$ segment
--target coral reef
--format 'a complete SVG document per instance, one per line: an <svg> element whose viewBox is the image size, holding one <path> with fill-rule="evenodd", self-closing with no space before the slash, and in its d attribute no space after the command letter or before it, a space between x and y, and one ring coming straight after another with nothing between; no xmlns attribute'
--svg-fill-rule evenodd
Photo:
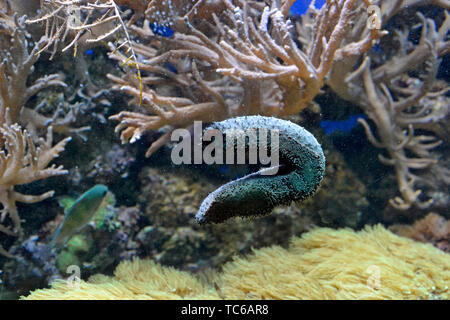
<svg viewBox="0 0 450 320"><path fill-rule="evenodd" d="M428 209L435 200L429 195L420 197L422 191L416 186L425 184L433 186L412 171L431 168L435 181L448 185L448 168L438 163L432 151L441 143L436 132L448 113L448 101L437 105L426 101L443 95L447 89L435 85L436 72L442 57L449 52L447 37L449 22L447 11L440 27L436 27L436 22L419 14L422 27L421 37L417 45L410 42L408 31L393 29L399 43L397 52L390 54L389 59L372 67L374 56L369 50L373 43L388 32L381 30L400 12L429 2L416 0L388 2L374 1L369 4L379 9L371 12L368 1L358 6L352 1L327 2L319 11L312 6L301 21L296 23L299 41L303 46L301 51L292 37L292 25L286 14L294 1L274 2L263 10L258 2L218 1L214 3L217 11L212 14L216 30L205 32L205 26L193 19L193 9L204 1L198 1L192 8L181 2L182 12L168 14L165 6L152 1L146 12L147 24L142 28L130 28L142 39L156 39L134 43L136 50L146 58L137 69L150 74L139 81L133 80L129 73L122 79L110 76L120 89L132 95L154 114L123 112L112 118L121 121L118 127L123 142L138 140L145 132L169 125L173 127L187 126L195 120L215 121L239 115L256 114L282 116L296 113L308 105L317 94L325 82L341 97L360 106L375 124L380 140L373 134L366 120L360 120L366 130L368 138L376 147L386 149L390 159L380 155L380 161L395 167L400 195L389 203L398 210L407 210L412 206ZM155 20L173 27L174 35L170 37L154 35L150 25ZM148 156L168 141L171 132L169 128L147 151ZM447 10L450 6L444 1L432 1ZM418 76L412 75L419 66L425 71ZM113 58L123 61L125 56L114 53ZM164 13L158 18L150 13L155 11ZM414 134L420 129L428 130L427 134ZM167 95L181 91L184 97ZM359 14L355 16L348 14L353 10ZM210 73L209 68L214 68L217 74ZM269 20L273 28L266 28ZM416 157L409 157L411 151Z"/></svg>
<svg viewBox="0 0 450 320"><path fill-rule="evenodd" d="M121 35L116 43L109 42L110 56L127 68L123 76L109 75L116 88L133 96L131 103L139 102L140 111L123 111L111 118L120 121L116 131L121 131L121 142L135 141L148 131L164 128L162 134L147 150L147 157L168 142L172 129L190 126L195 120L218 121L237 116L253 114L283 116L294 114L307 107L326 84L342 98L361 107L376 128L361 119L370 142L386 151L390 158L380 154L380 161L395 168L400 195L391 199L390 206L403 211L412 208L428 209L437 201L431 192L423 193L422 188L434 189L435 185L448 186L450 172L433 152L440 143L441 124L448 113L448 98L442 97L448 86L437 84L436 75L441 59L450 50L447 35L449 29L448 2L437 0L383 1L379 0L358 2L354 0L327 1L320 10L311 5L301 18L292 20L287 14L295 1L272 1L269 6L259 1L173 1L73 1L61 2L48 0L41 3L41 16L27 21L32 24L44 23L46 27L47 48L53 46L52 58L61 42L64 51L81 46L96 45L114 35ZM410 39L414 25L408 25L409 30L396 28L395 18L416 7L432 4L443 8L444 17L439 27L436 21L418 12L422 35L416 43ZM430 183L421 176L430 171L436 183ZM381 60L379 52L388 46L392 47ZM133 10L133 14L121 10L120 5ZM370 50L375 43L382 49ZM143 22L142 26L134 23L139 19Z"/></svg>
<svg viewBox="0 0 450 320"><path fill-rule="evenodd" d="M233 171L223 176L217 168L207 168L207 175L203 176L203 170L149 166L141 168L138 178L131 177L122 178L121 165L117 168L108 166L110 162L96 159L92 161L103 166L85 165L82 174L89 172L88 181L94 178L98 181L117 181L133 179L139 187L132 193L137 196L138 207L118 206L112 209L113 202L106 213L94 217L92 227L87 227L79 235L88 246L80 250L69 241L66 248L56 257L49 259L41 250L61 222L61 208L57 217L42 226L36 235L24 242L32 245L11 247L11 251L16 257L20 257L20 264L12 260L5 265L5 288L10 289L18 287L30 288L29 284L31 277L37 287L45 287L49 280L65 274L68 261L79 262L83 273L87 275L102 272L109 273L119 261L133 257L150 258L164 265L174 266L179 269L197 272L213 267L218 268L224 263L231 260L236 253L244 254L249 253L251 249L274 244L286 246L290 238L309 230L314 224L322 226L357 226L365 221L362 212L367 205L364 195L363 186L347 167L340 155L327 146L325 150L328 160L324 181L317 194L319 201L307 201L299 205L295 203L288 207L276 207L272 216L259 219L235 219L221 226L199 226L195 221L194 216L203 199L212 191L234 176ZM68 209L74 201L67 201L65 197L58 200ZM116 145L112 145L111 152L122 154L123 150ZM326 205L328 203L337 204L332 206ZM33 275L39 275L40 281ZM163 158L160 163L167 163ZM58 272L54 272L57 265Z"/></svg>
<svg viewBox="0 0 450 320"><path fill-rule="evenodd" d="M63 140L54 146L52 146L52 132L51 127L48 132L47 140L41 140L37 148L32 141L30 135L25 131L21 129L19 125L4 125L0 130L1 137L4 141L4 147L0 154L0 202L3 206L0 218L0 231L8 235L22 237L21 220L16 206L16 202L29 203L33 203L41 201L52 196L54 192L49 191L39 195L26 195L14 190L14 186L25 184L50 177L68 173L61 166L57 167L54 165L47 167L49 163L63 150L68 139ZM8 228L4 224L8 215L12 222L13 228ZM0 253L7 256L12 256L3 248L0 244Z"/></svg>
<svg viewBox="0 0 450 320"><path fill-rule="evenodd" d="M313 225L326 226L360 226L366 221L363 212L368 205L362 184L351 172L337 153L326 147L325 151L328 160L324 180L316 195L320 201L308 200L299 204L294 203L287 207L277 207L271 216L259 218L233 219L222 225L211 225L199 226L193 218L202 201L208 194L234 176L220 173L219 169L205 171L201 168L188 171L181 168L145 168L140 172L139 179L140 185L138 202L145 222L135 241L140 244L138 252L146 252L140 257L152 257L162 264L167 264L185 270L200 270L208 266L218 267L225 262L230 260L234 253L248 253L250 249L275 244L286 246L293 235L297 236L310 229Z"/></svg>
<svg viewBox="0 0 450 320"><path fill-rule="evenodd" d="M135 257L149 259L166 267L147 262L133 262L143 269L153 268L153 274L164 273L168 266L198 274L211 268L220 268L237 254L244 255L262 247L277 245L287 248L290 240L317 226L362 228L365 224L383 223L395 231L416 241L431 243L443 251L448 251L448 227L450 195L449 100L448 82L450 10L449 0L329 0L312 2L306 13L293 14L294 0L62 0L0 0L0 264L2 284L0 295L10 298L47 285L49 281L64 276L68 266L77 263L84 277L99 273L110 275L119 262ZM324 179L313 199L274 209L271 216L228 219L223 225L198 225L194 218L203 198L227 182L262 169L256 166L233 167L216 165L175 166L168 154L175 148L170 138L175 129L192 129L193 121L220 122L243 116L261 116L288 119L310 131L322 145L327 159ZM51 253L47 245L63 214L56 201L60 195L75 197L99 182L113 192L118 200L75 235L61 252ZM298 297L319 297L318 287L326 297L348 297L417 298L449 298L446 289L432 290L422 274L416 275L425 291L420 294L409 281L422 269L404 256L386 258L387 263L404 267L403 271L393 267L407 291L370 291L344 287L341 296L326 283L314 284L310 292L302 291ZM218 290L210 291L210 284L195 279L201 296L229 297L222 290L229 288L232 297L243 293L224 281ZM227 273L247 272L241 259L242 265L227 264ZM358 274L339 277L342 287L359 278ZM342 243L349 256L363 245ZM300 239L288 249L274 249L277 254L290 255ZM181 291L169 297L197 297L196 293ZM370 241L359 233L347 242ZM377 234L395 242L391 235L377 229ZM270 297L268 290L248 297ZM286 296L272 287L273 295ZM268 251L261 249L251 260ZM96 276L103 283L112 279ZM167 286L160 289L163 298ZM339 254L341 248L330 247ZM394 281L391 273L386 280Z"/></svg>
<svg viewBox="0 0 450 320"><path fill-rule="evenodd" d="M49 163L63 151L70 138L69 136L53 146L53 131L68 135L72 129L70 125L73 119L73 113L69 112L61 117L61 112L56 112L50 118L39 113L37 109L30 109L25 106L30 99L39 92L50 86L66 86L59 74L47 75L37 78L33 83L29 79L34 71L34 65L37 61L44 46L46 39L42 38L38 41L33 41L25 28L24 17L20 17L14 12L9 3L2 1L0 13L1 40L0 87L0 199L2 206L0 220L0 232L12 236L17 236L21 241L23 236L20 217L17 209L16 202L33 203L41 201L52 196L55 191L49 191L39 195L26 195L16 191L14 187L26 184L53 176L68 174L61 166L53 165L48 167ZM12 257L2 244L0 245L0 254ZM38 129L45 134L37 134Z"/></svg>
<svg viewBox="0 0 450 320"><path fill-rule="evenodd" d="M45 224L37 234L30 237L21 243L13 244L8 252L15 257L4 264L4 292L10 292L9 295L13 298L33 288L46 286L55 279L61 279L68 271L68 267L75 265L79 266L82 273L91 275L100 272L107 273L117 265L117 261L129 259L137 255L138 247L133 239L139 231L138 224L140 213L136 208L119 207L115 208L110 207L98 212L87 227L71 238L61 250L54 250L49 244L51 237L63 219L56 219Z"/></svg>
<svg viewBox="0 0 450 320"><path fill-rule="evenodd" d="M170 14L154 17L151 13L159 9L153 9L157 2L151 2L147 11L148 16L142 28L133 25L131 29L140 39L132 44L144 59L136 64L145 74L139 82L129 73L120 78L110 74L110 79L117 83L116 88L134 96L134 101L142 101L142 106L155 115L149 115L145 113L124 111L111 118L120 121L117 127L123 142L136 141L146 132L170 125L170 129L151 145L147 152L147 157L168 141L172 128L190 126L195 119L210 122L243 115L264 115L279 116L295 114L306 107L319 92L329 71L333 65L335 55L342 56L345 60L369 50L372 44L380 35L379 30L373 29L359 39L346 40L346 36L353 21L351 12L355 10L367 18L368 1L357 4L355 0L328 2L317 14L312 40L304 52L299 48L291 34L294 25L287 16L293 1L272 1L269 7L258 1L235 1L226 0L214 2L212 16L214 23L192 17L193 13L198 12L196 6L205 2L198 0L192 9L178 15ZM153 22L173 27L173 37L156 36L150 26ZM112 58L122 61L127 57L113 52ZM182 97L176 94L181 91Z"/></svg>
<svg viewBox="0 0 450 320"><path fill-rule="evenodd" d="M6 123L6 110L9 109L10 117L13 124L19 121L19 116L22 113L26 103L30 98L41 90L52 85L65 86L65 82L62 82L61 76L57 74L48 75L38 78L31 86L26 82L34 70L34 65L40 57L39 53L44 45L45 40L43 37L39 42L30 41L30 36L25 28L24 19L19 17L9 10L3 9L0 13L0 24L2 28L1 38L2 42L2 48L0 56L2 60L0 67L0 89L2 110L0 114L0 119L2 123ZM26 121L33 121L33 116L37 116L32 110L26 109L25 114ZM24 121L23 115L20 120ZM33 49L29 50L30 46Z"/></svg>
<svg viewBox="0 0 450 320"><path fill-rule="evenodd" d="M222 272L210 275L209 282L202 281L188 273L160 266L149 260L137 260L122 262L115 271L114 277L98 275L77 284L64 281L55 282L50 289L36 290L23 299L220 299L441 299L445 300L449 298L450 266L450 257L436 248L394 235L381 226L374 226L359 232L347 230L317 229L305 234L300 238L293 238L289 250L277 246L256 250L250 256L236 259L223 267Z"/></svg>
<svg viewBox="0 0 450 320"><path fill-rule="evenodd" d="M438 186L447 187L450 181L450 172L443 162L438 164L438 156L432 151L442 143L440 124L449 115L449 99L442 94L448 91L448 85L436 80L436 75L443 56L449 52L450 45L447 34L450 28L450 17L446 9L443 20L439 28L434 20L424 17L422 13L416 12L421 26L420 37L416 43L411 40L409 29L395 29L391 31L394 36L394 40L381 41L379 51L389 46L398 48L396 52L386 53L385 61L378 61L373 50L364 54L364 61L355 69L355 65L337 62L327 83L339 95L361 107L373 124L372 128L365 119L358 120L364 126L368 139L375 147L386 150L389 157L380 154L379 159L384 165L394 166L400 194L390 200L390 205L399 210L407 210L413 207L424 209L429 208L436 200L431 195L424 196L418 186ZM374 1L379 5L381 17L380 27L384 27L388 22L392 22L391 18L408 5L422 5L422 1ZM435 172L429 180L423 174L424 168ZM435 3L449 9L448 1ZM355 36L359 32L354 28Z"/></svg>

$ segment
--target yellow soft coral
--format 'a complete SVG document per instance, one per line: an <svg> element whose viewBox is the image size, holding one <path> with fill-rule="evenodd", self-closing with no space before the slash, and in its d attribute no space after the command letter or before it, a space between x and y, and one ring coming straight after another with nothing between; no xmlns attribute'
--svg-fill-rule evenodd
<svg viewBox="0 0 450 320"><path fill-rule="evenodd" d="M113 278L100 275L94 276L87 282L82 281L79 288L72 289L62 281L54 284L52 289L36 290L24 299L216 299L220 298L225 299L448 299L450 279L450 256L428 244L421 244L408 239L396 236L380 225L357 232L348 229L336 230L325 228L317 229L305 234L300 238L294 238L289 249L285 249L275 246L254 251L254 255L244 258L238 258L224 266L223 271L213 276L210 284L206 284L188 273L160 266L148 260L137 260L121 263L117 268Z"/></svg>
<svg viewBox="0 0 450 320"><path fill-rule="evenodd" d="M191 299L219 299L217 293L204 283L187 272L179 271L173 268L161 266L150 260L142 260L136 259L132 261L125 261L119 264L114 273L114 277L110 277L102 275L96 275L90 278L88 282L81 281L79 285L75 284L69 284L64 281L57 281L52 284L52 289L37 290L25 299L50 299L73 300L98 299L107 300L121 299L150 300Z"/></svg>
<svg viewBox="0 0 450 320"><path fill-rule="evenodd" d="M255 251L254 255L247 259L239 259L225 266L218 280L218 286L224 297L238 299L254 298L259 299L423 299L436 298L445 299L449 298L450 272L450 256L429 245L421 244L395 235L380 226L368 227L363 231L355 232L348 229L336 230L325 228L317 229L304 235L300 238L294 238L288 251L276 246Z"/></svg>

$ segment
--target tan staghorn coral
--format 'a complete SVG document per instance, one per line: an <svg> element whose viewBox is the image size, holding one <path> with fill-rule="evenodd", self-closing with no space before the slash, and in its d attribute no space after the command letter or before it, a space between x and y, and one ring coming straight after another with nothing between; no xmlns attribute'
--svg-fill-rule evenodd
<svg viewBox="0 0 450 320"><path fill-rule="evenodd" d="M50 60L54 57L60 47L63 52L72 48L74 49L74 55L75 57L80 43L83 48L89 43L97 43L106 39L120 29L124 25L113 26L112 22L115 20L121 21L118 5L113 1L106 0L66 1L45 0L41 2L41 14L37 17L31 18L26 20L26 24L35 24L42 23L44 26L46 43L42 50L51 49L51 55ZM104 15L98 12L103 11Z"/></svg>
<svg viewBox="0 0 450 320"><path fill-rule="evenodd" d="M428 186L435 189L440 186L447 186L450 182L450 170L438 162L438 157L432 151L443 142L439 139L446 139L442 132L441 126L450 112L448 97L443 95L449 89L447 84L441 85L435 78L442 57L450 51L450 42L447 35L450 28L450 16L445 9L443 21L439 27L434 20L425 18L421 13L417 14L420 23L421 33L418 43L414 44L409 39L409 30L394 30L398 49L392 57L381 64L374 61L373 53L365 53L363 62L359 65L347 65L337 62L327 82L340 96L360 106L375 126L371 125L364 119L358 120L363 124L369 140L375 147L386 150L387 156L380 154L379 159L384 165L394 166L400 195L390 200L390 204L397 210L407 210L413 207L423 209L430 207L435 199L431 197L421 197L422 190L418 186ZM382 16L381 26L385 25L394 14L408 5L421 5L424 1L411 1L407 3L393 1L391 4L380 3ZM435 2L448 10L449 2ZM427 170L433 173L427 177L422 173Z"/></svg>
<svg viewBox="0 0 450 320"><path fill-rule="evenodd" d="M30 99L39 92L51 86L66 87L60 74L51 74L40 77L30 84L29 81L34 71L34 65L38 60L40 56L40 52L47 42L47 38L43 37L38 41L33 41L31 36L26 29L24 21L26 17L19 17L11 8L5 8L0 11L0 38L1 42L0 47L0 60L0 123L5 123L6 109L9 109L9 114L11 119L11 123L19 123L22 127L26 127L33 134L40 129L44 129L51 124L55 132L67 135L73 133L79 133L88 129L88 127L78 128L72 128L71 126L75 120L76 107L71 109L68 113L63 113L58 109L53 116L45 116L39 113L36 109L32 109L25 106Z"/></svg>
<svg viewBox="0 0 450 320"><path fill-rule="evenodd" d="M20 18L11 11L4 9L0 11L0 26L2 30L0 34L1 43L0 58L0 122L5 124L5 117L7 107L13 124L18 121L26 103L31 97L41 90L53 85L62 86L66 86L58 74L47 75L38 79L30 85L26 82L34 70L34 65L39 58L39 52L46 42L44 38L37 42L29 41L30 36L27 32L24 26L24 18ZM26 113L33 113L33 110L27 110Z"/></svg>
<svg viewBox="0 0 450 320"><path fill-rule="evenodd" d="M139 12L145 10L146 4L140 1L100 0L79 0L65 1L45 0L40 2L41 11L40 15L26 20L27 24L40 25L44 31L45 44L40 51L51 51L50 60L54 58L59 49L63 52L73 49L73 56L77 61L77 75L82 81L87 83L90 94L94 95L93 89L98 90L88 75L87 65L82 55L76 54L79 50L83 52L88 49L96 46L100 46L115 37L114 51L123 51L125 56L122 64L136 66L138 78L140 78L140 72L135 51L128 30L128 25L133 23L140 16ZM121 12L120 4L125 4L138 11L130 20L125 20L130 12Z"/></svg>
<svg viewBox="0 0 450 320"><path fill-rule="evenodd" d="M149 25L156 20L150 13L142 28L131 26L130 30L139 37L133 46L142 59L137 64L144 74L140 82L130 72L123 78L108 76L117 84L117 88L135 97L134 102L142 101L145 112L122 112L111 118L121 121L116 130L121 131L122 142L135 141L145 132L169 125L170 129L148 149L147 156L169 140L171 128L190 126L194 120L215 121L236 116L254 114L280 116L295 114L307 106L320 91L326 76L332 67L335 55L349 57L359 55L370 49L373 41L381 35L377 30L372 30L359 39L347 43L344 39L353 20L352 12L356 10L367 17L368 0L362 3L353 0L328 2L317 14L314 30L315 38L308 48L300 50L292 34L293 24L287 15L293 1L272 1L270 6L263 7L258 1L235 1L225 0L213 2L221 5L216 5L209 21L191 18L187 9L178 16L164 15L155 22L174 27L174 35L170 38L155 35ZM121 62L126 57L114 51L111 56ZM202 5L202 0L195 4Z"/></svg>
<svg viewBox="0 0 450 320"><path fill-rule="evenodd" d="M16 206L16 202L33 203L41 201L53 195L53 191L49 191L39 195L26 195L15 191L15 186L22 185L50 177L68 173L62 167L53 165L48 167L49 163L63 151L66 144L71 138L64 139L53 146L53 130L64 133L68 133L68 120L72 115L61 120L56 113L53 120L43 116L36 111L25 107L26 102L39 91L51 85L65 86L57 74L45 76L38 79L30 85L26 82L34 69L34 63L39 59L39 51L45 43L44 38L35 43L30 43L30 37L24 27L24 18L20 18L7 6L0 9L0 31L1 46L8 47L8 50L1 50L0 55L1 60L0 67L0 202L2 207L0 213L0 232L12 236L22 237L21 220ZM26 125L36 129L47 129L46 137L42 138L22 128ZM0 254L11 256L4 247L0 244ZM52 123L55 127L47 127Z"/></svg>
<svg viewBox="0 0 450 320"><path fill-rule="evenodd" d="M305 234L300 238L293 238L289 250L277 246L256 250L248 257L238 258L224 266L222 271L211 276L208 284L185 272L159 266L149 260L135 260L121 263L116 270L115 277L95 276L86 282L82 280L79 287L73 287L62 281L55 283L51 289L41 289L33 292L24 299L216 299L411 299L448 299L450 294L449 288L450 278L450 256L430 245L417 243L409 239L398 237L380 226L376 226L357 232L346 229L336 230L324 228L314 230Z"/></svg>
<svg viewBox="0 0 450 320"><path fill-rule="evenodd" d="M39 195L24 195L14 190L14 186L26 184L49 177L68 173L61 166L57 167L54 165L48 168L48 164L63 151L66 144L71 138L67 138L53 146L52 128L50 127L47 134L47 140L39 139L37 145L33 142L30 135L17 124L13 124L5 123L0 129L0 136L3 141L3 147L0 151L0 202L3 206L0 217L0 231L9 235L21 237L22 233L21 228L21 220L17 211L16 202L31 203L39 202L53 195L54 191L49 191ZM3 225L7 216L12 220L13 229L9 229ZM8 255L4 248L0 244L0 253Z"/></svg>

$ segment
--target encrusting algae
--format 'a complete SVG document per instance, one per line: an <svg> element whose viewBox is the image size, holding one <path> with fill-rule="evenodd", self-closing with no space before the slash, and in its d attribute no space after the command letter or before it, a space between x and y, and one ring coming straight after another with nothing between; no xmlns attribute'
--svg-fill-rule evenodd
<svg viewBox="0 0 450 320"><path fill-rule="evenodd" d="M450 271L450 256L428 244L417 243L412 240L395 235L378 225L358 232L347 229L335 230L327 228L319 228L305 234L300 238L293 238L288 249L274 246L257 250L250 256L236 259L225 265L222 271L212 276L209 282L203 281L189 273L158 265L150 260L137 260L123 262L116 268L114 277L96 275L74 287L62 281L54 283L51 289L42 289L34 291L24 299L278 299L449 299Z"/></svg>

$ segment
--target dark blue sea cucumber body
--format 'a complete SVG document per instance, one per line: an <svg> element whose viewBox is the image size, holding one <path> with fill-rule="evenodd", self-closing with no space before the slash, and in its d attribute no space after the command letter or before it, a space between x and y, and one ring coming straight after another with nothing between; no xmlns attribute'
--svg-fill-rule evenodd
<svg viewBox="0 0 450 320"><path fill-rule="evenodd" d="M262 128L279 131L279 151L281 170L277 175L263 175L259 171L225 184L210 194L202 203L196 217L199 223L213 222L218 223L235 216L248 216L269 214L277 205L285 205L293 201L303 200L313 195L319 186L325 172L325 158L321 147L313 135L303 128L291 122L271 117L253 116L245 116L226 120L221 122L215 123L205 130L217 129L221 132L238 129L244 131L257 128Z"/></svg>

